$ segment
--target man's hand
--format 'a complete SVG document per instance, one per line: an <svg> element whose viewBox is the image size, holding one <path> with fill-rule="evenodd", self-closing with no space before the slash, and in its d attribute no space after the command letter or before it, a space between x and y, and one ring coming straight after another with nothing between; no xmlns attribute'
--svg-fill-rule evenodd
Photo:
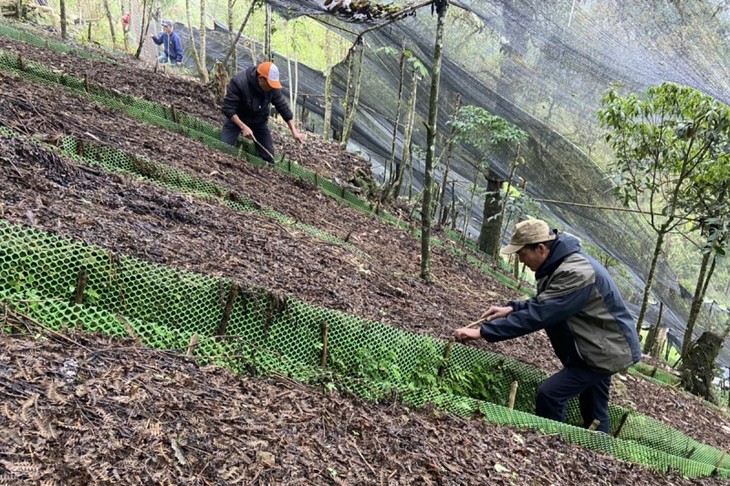
<svg viewBox="0 0 730 486"><path fill-rule="evenodd" d="M305 139L304 135L295 128L292 131L292 135L295 140L300 143L303 143Z"/></svg>
<svg viewBox="0 0 730 486"><path fill-rule="evenodd" d="M478 328L474 328L465 327L454 330L454 337L456 340L461 342L469 340L475 340L481 338L480 329Z"/></svg>
<svg viewBox="0 0 730 486"><path fill-rule="evenodd" d="M255 140L255 138L252 130L245 124L241 124L244 125L240 127L241 133L243 137L251 140Z"/></svg>
<svg viewBox="0 0 730 486"><path fill-rule="evenodd" d="M485 311L481 317L482 320L491 321L498 318L503 318L508 316L514 309L510 306L503 306L505 307L497 306L492 306Z"/></svg>

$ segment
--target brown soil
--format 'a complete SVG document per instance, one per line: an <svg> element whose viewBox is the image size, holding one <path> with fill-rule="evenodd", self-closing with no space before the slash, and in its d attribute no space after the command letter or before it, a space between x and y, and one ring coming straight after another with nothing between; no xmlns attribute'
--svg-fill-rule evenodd
<svg viewBox="0 0 730 486"><path fill-rule="evenodd" d="M282 378L268 380L236 378L218 369L202 369L177 357L91 336L54 337L34 343L26 336L2 336L0 363L1 394L8 407L0 423L9 433L0 438L0 452L39 474L70 475L76 484L103 483L102 473L115 477L109 482L229 484L244 483L285 484L345 484L688 484L692 481L666 476L539 435L443 416L434 412L404 410L400 405L378 406L296 385ZM357 246L359 254L263 215L246 214L148 183L82 166L47 149L18 139L0 138L0 217L175 268L217 275L291 295L299 299L438 338L450 338L453 329L477 318L485 308L518 295L456 257L447 248L433 247L433 283L419 279L420 241L376 218L336 203L315 188L269 169L260 169L187 138L141 123L56 87L39 84L0 71L0 125L47 140L68 134L89 143L101 143L169 164L243 195L260 204ZM164 104L179 103L187 112L215 124L224 121L205 89L192 81L151 72L133 64L100 64L0 38L0 48L98 84ZM692 396L627 375L613 386L612 401L652 417L706 444L730 450L730 418ZM365 163L310 134L302 147L276 134L277 147L299 163L332 178L347 181ZM560 367L543 332L499 344L474 343L553 372ZM58 400L47 391L57 379L52 372L69 356L78 361L84 383L97 394L78 396L78 388L58 382ZM55 432L27 426L35 419L47 424L59 420ZM154 388L139 386L158 374ZM516 474L499 473L496 463ZM28 406L33 392L41 397Z"/></svg>

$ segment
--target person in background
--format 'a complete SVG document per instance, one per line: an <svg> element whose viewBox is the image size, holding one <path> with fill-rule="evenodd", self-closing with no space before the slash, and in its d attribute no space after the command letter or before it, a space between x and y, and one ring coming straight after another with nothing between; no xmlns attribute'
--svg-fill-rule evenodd
<svg viewBox="0 0 730 486"><path fill-rule="evenodd" d="M227 119L222 127L221 140L228 145L235 146L239 135L254 141L259 156L270 164L274 165L274 149L273 140L268 125L268 120L271 104L273 104L288 126L294 139L301 143L305 137L297 130L293 117L293 113L281 92L282 87L278 67L273 63L267 61L240 71L233 76L227 87L222 110Z"/></svg>
<svg viewBox="0 0 730 486"><path fill-rule="evenodd" d="M162 24L164 31L157 36L153 35L151 36L156 45L163 45L165 53L158 58L160 63L165 63L169 62L172 66L182 66L183 50L181 39L178 34L174 32L174 25L172 21L164 20Z"/></svg>
<svg viewBox="0 0 730 486"><path fill-rule="evenodd" d="M462 341L482 338L490 342L506 340L544 329L550 340L555 353L563 365L563 369L545 380L538 388L536 400L536 415L565 422L568 399L578 395L581 414L587 429L595 419L600 422L598 430L609 434L610 427L608 411L609 393L612 375L638 362L641 357L640 341L632 318L613 280L602 265L581 250L580 240L566 233L559 233L540 220L528 220L517 224L512 234L510 244L501 250L506 254L516 254L521 261L534 272L537 283L537 295L527 300L509 302L506 306L491 306L483 314L481 328L464 327L454 330L455 339Z"/></svg>

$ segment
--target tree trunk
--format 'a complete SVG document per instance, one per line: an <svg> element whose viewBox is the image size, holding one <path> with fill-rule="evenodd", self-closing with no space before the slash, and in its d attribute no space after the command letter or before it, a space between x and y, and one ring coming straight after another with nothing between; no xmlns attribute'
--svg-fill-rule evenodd
<svg viewBox="0 0 730 486"><path fill-rule="evenodd" d="M230 73L232 74L237 72L237 51L236 46L238 36L234 37L233 28L233 20L234 8L236 0L228 0L227 5L227 13L228 35L228 39L232 57L231 68ZM253 0L251 4L255 4L255 0Z"/></svg>
<svg viewBox="0 0 730 486"><path fill-rule="evenodd" d="M689 351L689 347L692 340L692 336L697 319L699 316L706 289L707 289L706 283L711 279L712 273L708 272L708 266L712 258L714 262L714 254L710 252L706 252L703 256L697 280L696 286L684 335L681 355L684 356ZM712 268L714 269L714 264Z"/></svg>
<svg viewBox="0 0 730 486"><path fill-rule="evenodd" d="M272 16L272 12L271 7L267 2L265 10L266 15L265 26L265 59L268 61L273 61L272 54Z"/></svg>
<svg viewBox="0 0 730 486"><path fill-rule="evenodd" d="M403 40L400 61L400 72L398 93L396 107L396 114L392 134L391 154L388 162L385 167L384 174L384 182L386 182L386 190L384 191L383 200L387 199L391 188L397 177L396 170L394 170L395 155L400 117L404 88L404 79L406 64L406 59L405 40Z"/></svg>
<svg viewBox="0 0 730 486"><path fill-rule="evenodd" d="M237 71L237 56L236 49L238 41L248 21L251 16L253 11L259 0L253 0L245 17L241 25L235 38L231 43L231 45L227 54L223 61L223 65L227 65L228 59L233 56L230 73L233 74ZM229 0L233 3L235 3L235 0Z"/></svg>
<svg viewBox="0 0 730 486"><path fill-rule="evenodd" d="M714 404L717 404L717 400L712 391L712 382L714 378L715 363L723 344L722 337L710 332L705 331L700 337L695 344L688 352L681 367L682 374L681 381L683 387L690 392L694 394L702 397Z"/></svg>
<svg viewBox="0 0 730 486"><path fill-rule="evenodd" d="M346 148L353 126L359 100L359 95L361 84L361 79L364 49L364 45L361 38L352 46L349 54L351 57L349 61L348 80L345 103L344 106L345 114L340 142L341 149Z"/></svg>
<svg viewBox="0 0 730 486"><path fill-rule="evenodd" d="M441 215L438 221L438 227L442 226L445 222L448 214L448 205L445 204L445 199L448 177L452 160L455 130L453 126L452 127L449 134L448 142L446 148L446 161L443 173L440 195L439 196L439 206L441 209ZM461 99L461 93L457 93L454 105L454 109L452 118L456 117L460 109Z"/></svg>
<svg viewBox="0 0 730 486"><path fill-rule="evenodd" d="M194 33L190 16L190 0L186 0L185 4L186 8L187 21L190 34L191 47L197 69L203 83L206 84L209 82L209 78L206 60L206 30L205 26L206 8L206 4L205 0L200 0L200 25L199 30L200 52L197 50L194 38Z"/></svg>
<svg viewBox="0 0 730 486"><path fill-rule="evenodd" d="M501 218L499 217L501 206L499 198L500 189L504 181L490 177L487 181L487 193L485 195L482 218L482 224L478 240L478 248L487 255L491 256L499 252L501 244L501 231L502 225ZM496 193L496 198L491 195ZM490 170L490 175L497 175L492 173Z"/></svg>
<svg viewBox="0 0 730 486"><path fill-rule="evenodd" d="M113 48L117 48L117 43L115 34L114 23L109 2L108 0L103 0L103 5L107 19L109 24L110 32L111 39Z"/></svg>
<svg viewBox="0 0 730 486"><path fill-rule="evenodd" d="M501 244L503 233L507 222L504 220L507 203L508 202L516 169L520 162L521 158L517 156L512 164L509 178L505 190L504 195L501 199L501 204L499 220L500 224L500 231L499 240ZM495 262L499 262L500 258L499 245L491 256ZM519 153L519 146L518 148L518 155Z"/></svg>
<svg viewBox="0 0 730 486"><path fill-rule="evenodd" d="M641 331L643 320L645 316L656 270L657 263L660 255L666 233L665 229L669 227L671 221L671 217L659 230L657 233L657 237L650 267L645 286L642 303L636 325L637 332Z"/></svg>
<svg viewBox="0 0 730 486"><path fill-rule="evenodd" d="M67 21L66 8L66 4L65 0L59 0L60 19L61 35L62 39L67 39ZM20 17L20 11L19 14Z"/></svg>
<svg viewBox="0 0 730 486"><path fill-rule="evenodd" d="M657 343L663 315L664 306L663 302L660 302L659 313L656 324L650 328L648 332L645 340L643 349L644 353L649 354L654 357L658 357L661 350L661 348L657 350Z"/></svg>
<svg viewBox="0 0 730 486"><path fill-rule="evenodd" d="M332 67L329 67L326 76L325 85L324 102L325 106L323 126L323 136L324 140L330 139L331 129L332 105L332 95L333 75L333 71Z"/></svg>
<svg viewBox="0 0 730 486"><path fill-rule="evenodd" d="M416 114L416 106L418 87L418 74L416 69L414 68L411 79L411 86L408 111L407 116L403 141L403 147L400 165L398 166L397 175L392 193L394 198L398 198L400 194L406 163L410 168L412 164L410 148ZM410 175L412 182L412 169Z"/></svg>
<svg viewBox="0 0 730 486"><path fill-rule="evenodd" d="M438 15L434 53L431 90L429 102L429 115L427 125L427 143L426 160L424 174L424 194L422 206L421 264L421 278L427 281L431 280L430 263L430 246L432 209L431 205L432 197L432 190L438 115L438 107L444 32L449 3L448 0L435 0L434 4Z"/></svg>
<svg viewBox="0 0 730 486"><path fill-rule="evenodd" d="M142 18L140 34L138 46L134 57L139 59L144 45L144 42L148 35L151 18L152 8L153 7L152 0L143 0L142 13Z"/></svg>

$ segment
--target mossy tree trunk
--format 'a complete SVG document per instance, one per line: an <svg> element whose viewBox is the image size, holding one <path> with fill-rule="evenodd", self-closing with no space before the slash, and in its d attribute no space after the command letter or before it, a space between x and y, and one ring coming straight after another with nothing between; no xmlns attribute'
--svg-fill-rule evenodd
<svg viewBox="0 0 730 486"><path fill-rule="evenodd" d="M332 102L333 69L330 67L327 72L325 82L324 103L325 107L323 125L323 131L322 135L324 140L329 140L331 136Z"/></svg>
<svg viewBox="0 0 730 486"><path fill-rule="evenodd" d="M501 241L501 230L502 226L501 213L501 206L499 196L501 187L504 181L490 176L487 180L487 184L482 216L482 223L478 240L478 248L487 255L491 256L499 252ZM491 176L497 175L490 171Z"/></svg>
<svg viewBox="0 0 730 486"><path fill-rule="evenodd" d="M397 173L392 193L394 198L397 198L400 194L405 170L406 166L412 167L412 158L410 148L416 114L416 107L418 88L418 71L414 68L412 73L410 94L408 111L405 126L403 141L403 146L400 165L398 166ZM412 182L412 170L411 172L411 184Z"/></svg>
<svg viewBox="0 0 730 486"><path fill-rule="evenodd" d="M714 271L714 253L708 252L703 255L697 280L696 286L684 335L681 355L684 356L688 352L696 322L699 315L707 286L706 284L711 278ZM711 259L713 264L708 272Z"/></svg>
<svg viewBox="0 0 730 486"><path fill-rule="evenodd" d="M700 396L714 404L717 404L717 400L712 390L712 383L714 379L715 371L715 363L722 347L723 337L706 330L700 337L694 345L689 350L686 356L683 360L681 382L683 387L688 391L696 395Z"/></svg>
<svg viewBox="0 0 730 486"><path fill-rule="evenodd" d="M636 325L637 331L640 332L647 309L657 265L658 260L660 255L664 240L669 228L673 222L673 218L668 218L667 222L661 226L657 232L657 237L648 275L646 281L641 306Z"/></svg>
<svg viewBox="0 0 730 486"><path fill-rule="evenodd" d="M432 80L429 104L429 115L427 125L427 146L424 176L424 193L422 205L421 265L421 278L427 281L431 280L430 263L430 241L431 235L433 179L434 163L436 159L435 150L438 116L438 106L445 26L449 2L448 0L435 0L434 5L437 12L437 23L432 74Z"/></svg>
<svg viewBox="0 0 730 486"><path fill-rule="evenodd" d="M450 132L445 150L446 150L446 160L442 176L441 190L440 190L438 207L440 208L441 214L438 220L438 225L439 227L445 224L448 213L448 205L444 203L448 184L448 177L452 160L455 134L455 129L452 125ZM461 93L457 93L454 104L454 108L452 118L455 118L461 106Z"/></svg>
<svg viewBox="0 0 730 486"><path fill-rule="evenodd" d="M66 8L66 4L65 0L59 0L60 22L61 31L61 35L62 39L66 40L68 35L67 32L67 21ZM19 14L20 17L20 11Z"/></svg>
<svg viewBox="0 0 730 486"><path fill-rule="evenodd" d="M228 35L228 39L231 52L231 68L230 73L237 73L237 51L236 47L237 41L237 36L234 36L233 29L233 18L234 8L236 0L227 0L227 13ZM255 5L255 0L251 3Z"/></svg>
<svg viewBox="0 0 730 486"><path fill-rule="evenodd" d="M265 12L265 43L264 47L265 53L265 59L268 61L273 61L272 54L272 10L270 5L266 3Z"/></svg>
<svg viewBox="0 0 730 486"><path fill-rule="evenodd" d="M395 120L393 126L390 157L384 171L385 190L383 192L383 200L387 199L397 176L397 172L394 167L396 156L397 139L400 123L401 108L403 100L404 88L404 82L406 66L406 57L405 40L403 40L402 48L401 52L399 70L399 84L396 108Z"/></svg>
<svg viewBox="0 0 730 486"><path fill-rule="evenodd" d="M649 354L654 357L658 357L658 356L662 349L657 349L657 342L662 321L664 308L664 303L660 301L659 313L656 324L650 328L646 336L643 349L644 353Z"/></svg>
<svg viewBox="0 0 730 486"><path fill-rule="evenodd" d="M342 149L346 148L353 126L358 107L364 51L364 45L362 38L358 38L348 53L349 63L346 95L344 102L344 117L340 145Z"/></svg>

